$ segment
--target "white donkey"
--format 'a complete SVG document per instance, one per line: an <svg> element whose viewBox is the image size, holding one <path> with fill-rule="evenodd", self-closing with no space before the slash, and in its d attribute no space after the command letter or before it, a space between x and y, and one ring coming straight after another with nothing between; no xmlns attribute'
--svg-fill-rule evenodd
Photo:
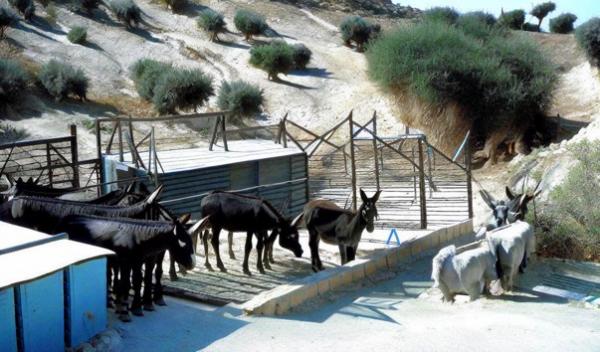
<svg viewBox="0 0 600 352"><path fill-rule="evenodd" d="M513 286L514 279L517 273L520 269L521 263L526 262L527 257L535 252L535 239L532 225L518 219L515 223L487 232L485 236L490 244L495 250L497 254L502 273L501 279L502 287L505 291L511 291Z"/></svg>
<svg viewBox="0 0 600 352"><path fill-rule="evenodd" d="M432 278L434 281L434 287L438 287L442 291L445 301L454 302L454 296L458 293L467 293L472 301L478 298L482 292L487 289L488 285L494 280L498 280L501 275L497 270L500 268L496 265L498 258L493 246L487 241L481 241L468 246L475 249L469 249L457 254L457 248L453 245L442 248L432 261Z"/></svg>

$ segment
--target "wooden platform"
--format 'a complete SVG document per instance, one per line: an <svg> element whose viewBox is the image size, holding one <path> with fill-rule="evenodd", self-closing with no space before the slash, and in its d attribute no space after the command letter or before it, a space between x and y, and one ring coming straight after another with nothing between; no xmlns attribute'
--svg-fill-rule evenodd
<svg viewBox="0 0 600 352"><path fill-rule="evenodd" d="M162 168L158 168L159 173L168 173L233 164L304 154L305 153L294 145L289 145L286 149L282 145L274 143L272 140L256 139L248 140L234 140L228 142L229 151L225 151L222 145L215 145L212 151L208 150L208 146L204 145L191 148L185 148L173 150L157 150L158 159ZM140 150L140 156L144 164L148 166L148 161L149 155L148 151ZM135 166L132 160L130 152L124 155L125 164L129 166ZM107 155L106 158L118 161L119 155Z"/></svg>

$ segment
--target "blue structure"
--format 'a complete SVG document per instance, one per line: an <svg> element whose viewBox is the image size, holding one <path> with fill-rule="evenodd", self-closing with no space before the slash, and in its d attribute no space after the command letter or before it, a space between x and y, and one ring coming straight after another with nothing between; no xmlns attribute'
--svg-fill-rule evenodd
<svg viewBox="0 0 600 352"><path fill-rule="evenodd" d="M75 347L105 329L107 322L106 293L106 256L113 253L104 249L68 240L64 235L51 236L16 226L0 222L0 267L13 269L0 271L0 351L64 351L66 347Z"/></svg>

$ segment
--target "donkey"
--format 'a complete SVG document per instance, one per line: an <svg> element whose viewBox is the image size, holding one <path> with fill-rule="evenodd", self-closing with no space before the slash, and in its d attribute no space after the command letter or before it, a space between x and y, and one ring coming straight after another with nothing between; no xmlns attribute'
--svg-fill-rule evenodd
<svg viewBox="0 0 600 352"><path fill-rule="evenodd" d="M317 272L324 269L319 256L318 246L321 239L326 243L333 244L337 244L339 247L342 265L355 259L356 251L362 235L363 230L366 228L368 232L373 232L374 228L374 219L378 216L376 204L382 191L377 191L372 198L368 198L361 188L360 193L362 203L357 212L340 208L333 202L326 200L314 200L310 201L305 205L303 213L298 216L292 223L294 227L303 219L306 226L309 232L309 244L311 252L311 261L313 271Z"/></svg>
<svg viewBox="0 0 600 352"><path fill-rule="evenodd" d="M476 248L466 250L461 253L457 253L457 248L453 245L442 248L432 260L432 273L431 277L434 281L434 287L438 287L443 292L443 300L454 303L454 298L457 293L467 293L471 301L475 300L488 288L490 283L502 277L501 267L497 265L498 259L497 249L493 247L486 241L480 241Z"/></svg>
<svg viewBox="0 0 600 352"><path fill-rule="evenodd" d="M175 261L184 267L191 270L195 267L195 257L190 234L197 230L193 227L187 231L183 226L181 218L169 222L129 219L115 219L86 215L72 215L66 217L61 225L62 229L74 240L100 246L114 251L117 255L117 262L120 273L120 279L117 286L117 302L120 304L127 301L130 286L129 275L133 272L133 283L134 295L131 307L132 314L142 316L142 307L141 286L142 282L141 267L145 260L158 254L168 249ZM151 300L152 275L144 275L144 301ZM127 311L121 313L121 320L130 321Z"/></svg>
<svg viewBox="0 0 600 352"><path fill-rule="evenodd" d="M151 194L146 199L131 206L115 206L92 204L88 204L75 201L69 201L50 198L30 197L25 196L13 198L9 203L11 207L11 219L6 220L45 232L50 233L55 233L57 227L64 217L71 215L93 215L110 217L141 218L148 217L149 212L156 206L155 202L163 189L162 184Z"/></svg>
<svg viewBox="0 0 600 352"><path fill-rule="evenodd" d="M6 175L10 186L8 190L2 193L7 197L7 201L16 196L24 195L27 196L35 196L42 197L57 198L66 194L78 191L80 189L74 188L53 188L49 186L41 185L39 183L41 175L35 179L31 177L25 181L21 177L15 180L11 175Z"/></svg>
<svg viewBox="0 0 600 352"><path fill-rule="evenodd" d="M502 276L501 280L503 291L511 291L515 277L525 257L526 246L531 246L535 247L535 242L533 238L533 228L527 223L520 220L515 223L487 232L486 239L496 251L498 255L498 262L501 267Z"/></svg>
<svg viewBox="0 0 600 352"><path fill-rule="evenodd" d="M528 204L533 200L543 191L539 188L541 184L541 179L534 189L533 193L529 194L523 190L521 194L513 193L507 185L505 188L505 192L508 199L508 203L511 210L516 216L515 216L513 221L520 220L524 220L525 217L528 211Z"/></svg>
<svg viewBox="0 0 600 352"><path fill-rule="evenodd" d="M217 266L222 272L226 271L219 253L219 236L222 229L234 232L243 231L247 233L243 265L244 274L251 275L248 265L248 259L252 246L252 234L256 235L258 256L257 265L259 272L264 273L264 268L271 269L268 261L263 264L262 253L265 242L269 230L278 229L280 236L280 244L285 248L293 252L296 257L301 257L303 252L299 240L299 235L296 227L291 224L289 219L284 218L269 202L260 198L230 192L214 191L202 199L201 206L201 212L206 223L210 225L212 232L211 243L217 259ZM204 236L205 252L207 247L207 236Z"/></svg>

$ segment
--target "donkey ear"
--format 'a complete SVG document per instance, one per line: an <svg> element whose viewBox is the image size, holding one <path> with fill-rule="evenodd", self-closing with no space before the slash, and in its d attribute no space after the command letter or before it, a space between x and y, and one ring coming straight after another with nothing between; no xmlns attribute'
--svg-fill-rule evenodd
<svg viewBox="0 0 600 352"><path fill-rule="evenodd" d="M34 180L33 179L33 184L38 185L40 181L42 176L43 176L45 170L41 170L41 171L38 177Z"/></svg>
<svg viewBox="0 0 600 352"><path fill-rule="evenodd" d="M190 213L186 213L179 217L178 220L181 224L185 224L189 222L191 218L191 214Z"/></svg>
<svg viewBox="0 0 600 352"><path fill-rule="evenodd" d="M150 204L154 203L164 188L164 184L163 186L162 184L158 186L152 194L150 194L146 200L147 205L148 204Z"/></svg>
<svg viewBox="0 0 600 352"><path fill-rule="evenodd" d="M480 194L483 200L490 209L494 210L496 206L495 203L495 202L491 196L484 190L479 190Z"/></svg>
<svg viewBox="0 0 600 352"><path fill-rule="evenodd" d="M10 186L12 187L14 186L16 181L15 180L11 174L5 174L6 177L8 181Z"/></svg>
<svg viewBox="0 0 600 352"><path fill-rule="evenodd" d="M367 202L369 200L367 196L363 190L361 188L360 190L360 194L362 202Z"/></svg>
<svg viewBox="0 0 600 352"><path fill-rule="evenodd" d="M136 185L136 181L133 181L133 182L129 184L125 190L126 193L129 194L133 193L135 189Z"/></svg>
<svg viewBox="0 0 600 352"><path fill-rule="evenodd" d="M518 204L518 206L519 212L523 206L527 204L529 200L527 194L523 194L520 198Z"/></svg>
<svg viewBox="0 0 600 352"><path fill-rule="evenodd" d="M376 203L377 202L382 191L380 190L379 189L371 199L373 203Z"/></svg>
<svg viewBox="0 0 600 352"><path fill-rule="evenodd" d="M200 220L193 225L188 231L189 234L192 235L196 233L200 230L208 225L209 221L210 215L209 215Z"/></svg>
<svg viewBox="0 0 600 352"><path fill-rule="evenodd" d="M517 197L512 193L512 192L508 186L506 186L505 189L506 194L509 200L513 200L515 198Z"/></svg>
<svg viewBox="0 0 600 352"><path fill-rule="evenodd" d="M290 226L297 228L299 224L303 217L304 213L302 212L291 221Z"/></svg>

